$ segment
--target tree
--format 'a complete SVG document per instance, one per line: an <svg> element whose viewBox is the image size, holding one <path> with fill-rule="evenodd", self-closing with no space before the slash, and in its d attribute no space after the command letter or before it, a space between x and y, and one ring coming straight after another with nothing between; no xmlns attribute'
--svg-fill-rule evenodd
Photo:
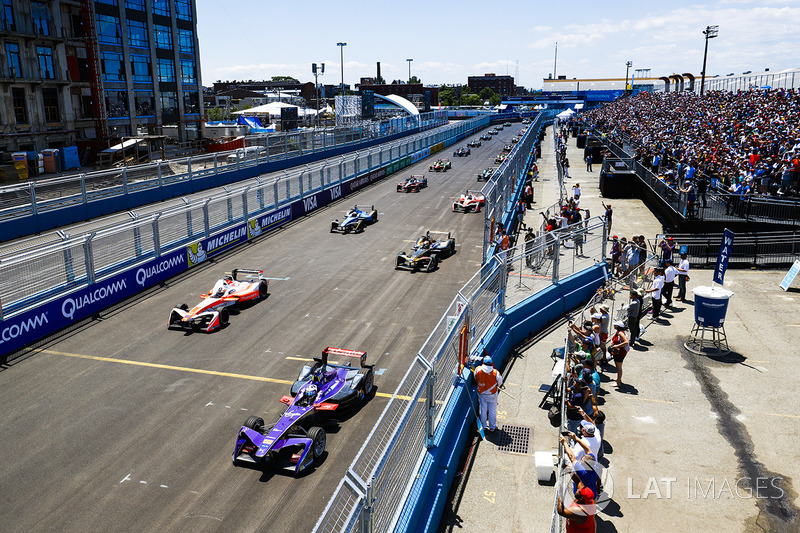
<svg viewBox="0 0 800 533"><path fill-rule="evenodd" d="M447 106L452 106L456 105L456 95L454 89L450 87L441 87L439 91L439 100L442 105Z"/></svg>
<svg viewBox="0 0 800 533"><path fill-rule="evenodd" d="M409 81L409 84L420 84L422 83L420 79L415 76L412 76Z"/></svg>
<svg viewBox="0 0 800 533"><path fill-rule="evenodd" d="M290 76L273 76L271 79L272 82L288 82L298 84L300 84L299 80Z"/></svg>
<svg viewBox="0 0 800 533"><path fill-rule="evenodd" d="M222 109L218 108L209 108L207 114L209 121L221 121L223 118L223 114Z"/></svg>

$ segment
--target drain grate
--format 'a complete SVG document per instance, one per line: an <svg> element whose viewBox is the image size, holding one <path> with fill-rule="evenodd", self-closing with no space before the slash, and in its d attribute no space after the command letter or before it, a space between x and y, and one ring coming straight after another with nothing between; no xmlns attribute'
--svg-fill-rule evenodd
<svg viewBox="0 0 800 533"><path fill-rule="evenodd" d="M521 454L526 455L530 454L530 447L532 431L531 427L511 425L501 425L498 429L497 439L496 443L498 451L515 454Z"/></svg>

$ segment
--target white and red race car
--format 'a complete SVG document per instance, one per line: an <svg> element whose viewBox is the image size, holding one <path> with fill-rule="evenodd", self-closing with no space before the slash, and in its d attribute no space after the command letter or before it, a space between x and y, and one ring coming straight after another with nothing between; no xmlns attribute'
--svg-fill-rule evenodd
<svg viewBox="0 0 800 533"><path fill-rule="evenodd" d="M452 211L454 212L461 211L465 213L473 211L474 212L480 212L481 207L485 206L485 197L481 191L467 190L466 193L461 195L458 201L454 202L452 206Z"/></svg>
<svg viewBox="0 0 800 533"><path fill-rule="evenodd" d="M229 307L236 306L247 301L264 299L268 296L269 280L262 276L263 271L259 270L234 269L231 274L224 277L217 281L211 290L206 293L201 294L202 301L194 307L190 309L187 304L181 304L172 309L169 316L168 329L176 328L191 331L202 331L209 333L227 325L229 320Z"/></svg>

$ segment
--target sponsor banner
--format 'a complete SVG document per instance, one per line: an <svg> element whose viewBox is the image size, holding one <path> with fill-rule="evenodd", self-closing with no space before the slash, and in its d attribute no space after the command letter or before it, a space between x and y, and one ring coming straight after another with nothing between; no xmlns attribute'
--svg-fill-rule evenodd
<svg viewBox="0 0 800 533"><path fill-rule="evenodd" d="M187 269L187 255L182 249L149 261L130 270L83 288L30 311L0 322L0 354L7 354L90 315L98 312L116 303Z"/></svg>
<svg viewBox="0 0 800 533"><path fill-rule="evenodd" d="M385 178L387 174L387 166L373 171L365 175L353 179L343 184L344 190L344 194L348 194L356 191L374 182Z"/></svg>
<svg viewBox="0 0 800 533"><path fill-rule="evenodd" d="M257 217L248 221L248 238L251 239L261 235L292 220L292 210L290 205L280 209Z"/></svg>
<svg viewBox="0 0 800 533"><path fill-rule="evenodd" d="M445 145L444 141L430 147L430 153L431 155L436 153L444 149Z"/></svg>
<svg viewBox="0 0 800 533"><path fill-rule="evenodd" d="M239 244L247 241L249 237L248 232L249 224L241 224L193 244L186 246L186 253L188 261L190 267L201 263L208 258L219 254Z"/></svg>

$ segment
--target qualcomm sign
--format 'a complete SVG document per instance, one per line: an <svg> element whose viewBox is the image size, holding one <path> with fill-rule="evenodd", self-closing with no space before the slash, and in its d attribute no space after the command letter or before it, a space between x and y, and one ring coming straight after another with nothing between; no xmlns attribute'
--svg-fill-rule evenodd
<svg viewBox="0 0 800 533"><path fill-rule="evenodd" d="M185 249L182 249L144 263L138 267L88 286L29 311L0 322L0 355L7 354L60 329L100 311L135 294L144 288L152 286L188 268Z"/></svg>

